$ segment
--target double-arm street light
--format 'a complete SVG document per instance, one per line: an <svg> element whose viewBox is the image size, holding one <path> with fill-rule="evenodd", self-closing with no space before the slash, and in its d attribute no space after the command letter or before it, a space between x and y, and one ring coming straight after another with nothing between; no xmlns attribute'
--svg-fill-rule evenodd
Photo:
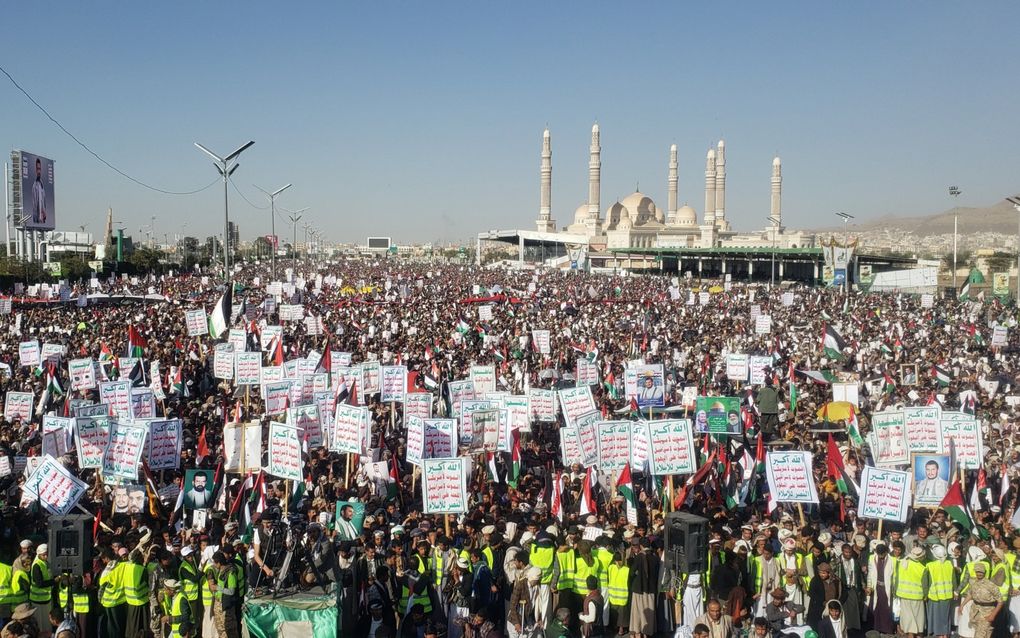
<svg viewBox="0 0 1020 638"><path fill-rule="evenodd" d="M255 185L255 187L266 195L270 199L271 207L271 250L272 254L271 263L271 270L272 280L275 280L275 270L276 244L277 240L275 230L275 197L293 185L289 183L284 186L272 192L270 192Z"/></svg>
<svg viewBox="0 0 1020 638"><path fill-rule="evenodd" d="M224 274L225 281L231 276L229 270L230 265L229 256L229 225L228 202L228 179L239 166L234 160L245 150L253 145L255 141L249 141L225 157L220 157L201 144L195 142L195 146L214 160L214 165L222 178L224 193L224 239L223 252Z"/></svg>

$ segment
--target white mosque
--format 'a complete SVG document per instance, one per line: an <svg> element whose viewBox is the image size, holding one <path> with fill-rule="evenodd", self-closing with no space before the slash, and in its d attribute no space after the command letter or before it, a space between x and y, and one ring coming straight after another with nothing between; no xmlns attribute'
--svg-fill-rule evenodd
<svg viewBox="0 0 1020 638"><path fill-rule="evenodd" d="M560 234L586 239L590 250L638 248L733 248L746 247L805 248L815 246L815 235L801 231L789 231L783 227L781 205L782 171L780 157L772 159L770 224L761 231L743 234L734 231L726 217L726 171L725 144L721 139L715 148L709 150L706 156L704 213L700 222L696 210L688 205L678 206L678 157L676 144L670 147L668 171L668 199L665 213L645 194L637 191L610 206L602 213L600 193L601 153L599 125L592 126L589 167L588 201L576 209L572 223L557 231L551 207L552 156L550 131L546 129L543 134L540 176L540 206L537 231L543 234Z"/></svg>

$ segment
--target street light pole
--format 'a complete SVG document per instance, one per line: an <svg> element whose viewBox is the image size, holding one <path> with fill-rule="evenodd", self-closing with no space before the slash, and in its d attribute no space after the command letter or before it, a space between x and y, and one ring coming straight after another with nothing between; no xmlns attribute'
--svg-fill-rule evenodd
<svg viewBox="0 0 1020 638"><path fill-rule="evenodd" d="M296 266L297 260L296 235L297 223L302 218L301 214L290 214L289 218L292 223L292 230L293 234L292 243L292 261L295 267Z"/></svg>
<svg viewBox="0 0 1020 638"><path fill-rule="evenodd" d="M275 197L293 185L289 183L284 186L271 193L257 186L254 186L269 197L271 204L271 251L272 255L271 262L271 274L274 281L275 279L275 266L276 248L275 244L277 240L275 230Z"/></svg>
<svg viewBox="0 0 1020 638"><path fill-rule="evenodd" d="M837 215L843 219L844 227L844 251L848 246L848 221L855 217L845 212L838 212ZM847 296L849 292L850 261L848 258L844 272L844 292Z"/></svg>
<svg viewBox="0 0 1020 638"><path fill-rule="evenodd" d="M225 157L220 157L201 144L195 142L195 146L214 159L214 165L222 178L224 193L224 243L223 248L224 280L230 279L229 268L230 264L229 257L229 223L228 200L228 179L239 166L234 160L245 150L253 145L255 141L249 141Z"/></svg>
<svg viewBox="0 0 1020 638"><path fill-rule="evenodd" d="M958 267L957 262L958 234L958 209L955 201L962 192L956 185L949 187L949 195L954 198L954 222L953 245L953 271L952 278L954 291L958 290L957 285L957 271Z"/></svg>
<svg viewBox="0 0 1020 638"><path fill-rule="evenodd" d="M1018 215L1017 255L1017 266L1018 270L1017 279L1017 290L1016 303L1020 305L1020 215ZM1017 212L1020 213L1020 195L1017 195L1006 198L1014 207Z"/></svg>

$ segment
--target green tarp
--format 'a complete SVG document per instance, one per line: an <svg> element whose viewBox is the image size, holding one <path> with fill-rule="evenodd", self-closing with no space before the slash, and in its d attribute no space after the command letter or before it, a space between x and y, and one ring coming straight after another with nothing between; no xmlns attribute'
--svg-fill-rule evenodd
<svg viewBox="0 0 1020 638"><path fill-rule="evenodd" d="M335 597L312 597L299 595L277 599L261 598L249 600L244 609L244 621L250 638L283 638L279 630L281 623L306 623L311 626L311 634L301 633L312 638L335 638L337 631L337 613ZM296 635L293 630L288 635Z"/></svg>

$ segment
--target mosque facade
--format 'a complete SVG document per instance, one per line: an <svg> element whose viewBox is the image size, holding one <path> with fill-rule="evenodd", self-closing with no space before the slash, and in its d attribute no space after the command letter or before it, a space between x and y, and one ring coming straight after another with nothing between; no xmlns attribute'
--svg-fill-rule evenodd
<svg viewBox="0 0 1020 638"><path fill-rule="evenodd" d="M551 205L552 181L552 153L550 132L547 128L543 134L540 175L540 203L537 230L543 233L561 233L586 237L590 249L663 248L730 248L745 247L806 248L815 246L815 234L787 230L782 224L782 167L780 157L773 158L771 168L771 194L769 224L762 230L749 233L736 233L727 219L726 202L726 167L725 144L722 140L706 154L704 210L700 218L696 210L688 204L679 205L678 178L678 152L675 143L669 150L666 211L661 210L650 197L638 191L610 205L603 212L601 204L601 143L599 125L592 126L589 160L589 184L587 201L576 209L571 223L557 231Z"/></svg>

